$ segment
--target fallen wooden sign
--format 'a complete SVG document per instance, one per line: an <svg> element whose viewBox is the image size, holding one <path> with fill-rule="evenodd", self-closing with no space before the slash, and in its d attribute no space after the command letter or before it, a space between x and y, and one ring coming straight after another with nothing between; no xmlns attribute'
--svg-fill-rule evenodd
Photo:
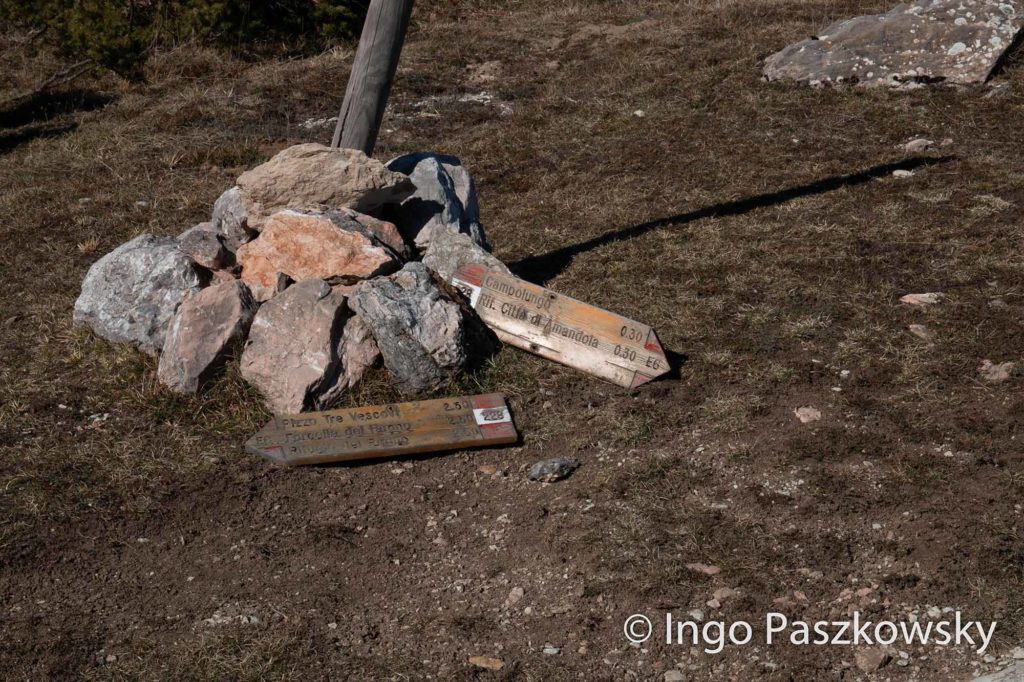
<svg viewBox="0 0 1024 682"><path fill-rule="evenodd" d="M502 341L552 360L587 372L624 387L635 388L669 371L670 367L656 333L648 326L477 264L460 267L451 283L469 298L470 304Z"/></svg>
<svg viewBox="0 0 1024 682"><path fill-rule="evenodd" d="M480 395L288 415L277 415L246 443L246 450L279 464L296 465L327 463L515 443L518 436L503 394Z"/></svg>

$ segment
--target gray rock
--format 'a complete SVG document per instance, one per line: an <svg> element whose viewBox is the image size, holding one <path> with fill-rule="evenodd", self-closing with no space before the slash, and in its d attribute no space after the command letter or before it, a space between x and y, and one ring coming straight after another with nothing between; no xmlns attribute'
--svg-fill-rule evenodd
<svg viewBox="0 0 1024 682"><path fill-rule="evenodd" d="M217 270L229 267L233 264L234 258L231 252L226 248L223 236L218 234L212 221L198 224L187 230L177 237L177 241L179 249L203 267L213 270Z"/></svg>
<svg viewBox="0 0 1024 682"><path fill-rule="evenodd" d="M73 318L75 325L88 325L98 336L111 341L133 343L146 352L154 354L163 346L165 334L171 319L187 292L198 290L204 284L203 276L191 259L181 252L173 238L145 234L125 243L93 264L84 278L81 293L75 304Z"/></svg>
<svg viewBox="0 0 1024 682"><path fill-rule="evenodd" d="M242 201L240 189L236 186L224 192L216 201L213 208L212 222L216 232L224 238L225 245L232 253L236 252L241 245L251 240L256 233L249 230L245 206Z"/></svg>
<svg viewBox="0 0 1024 682"><path fill-rule="evenodd" d="M453 275L464 265L476 263L509 275L507 266L475 242L469 235L445 230L435 231L421 262L434 270L445 282L451 282Z"/></svg>
<svg viewBox="0 0 1024 682"><path fill-rule="evenodd" d="M566 478L572 474L580 465L579 461L571 458L553 458L536 462L529 468L527 476L531 480L542 482L555 482Z"/></svg>
<svg viewBox="0 0 1024 682"><path fill-rule="evenodd" d="M930 151L935 148L935 143L931 140L923 138L916 138L905 143L902 147L905 152L913 154Z"/></svg>
<svg viewBox="0 0 1024 682"><path fill-rule="evenodd" d="M343 375L339 385L348 388L354 387L362 378L367 370L381 360L381 353L372 334L370 327L357 315L353 315L346 324L339 353L343 366Z"/></svg>
<svg viewBox="0 0 1024 682"><path fill-rule="evenodd" d="M399 205L389 207L388 219L395 223L407 241L414 243L421 251L427 248L435 231L439 229L468 234L475 242L486 249L488 245L483 229L479 223L479 211L474 183L468 172L456 157L426 153L400 156L388 162L387 168L409 176L416 188L415 193Z"/></svg>
<svg viewBox="0 0 1024 682"><path fill-rule="evenodd" d="M1024 662L1020 661L1015 661L1008 666L998 671L971 679L971 682L1020 682L1024 681Z"/></svg>
<svg viewBox="0 0 1024 682"><path fill-rule="evenodd" d="M164 384L178 393L193 394L221 367L234 349L245 337L259 306L244 283L234 280L210 286L198 292L187 295L170 323L158 367L158 378Z"/></svg>
<svg viewBox="0 0 1024 682"><path fill-rule="evenodd" d="M399 389L408 394L437 390L447 385L457 373L465 368L469 360L468 349L479 339L485 338L480 321L455 299L454 293L439 286L426 266L414 261L393 275L363 282L356 286L350 304L355 311L368 325L381 351L385 365L396 378Z"/></svg>
<svg viewBox="0 0 1024 682"><path fill-rule="evenodd" d="M861 16L834 23L816 36L789 46L765 60L764 75L770 81L785 79L816 85L848 83L863 86L905 87L937 82L960 85L983 84L1017 35L1024 19L1013 3L990 0L920 0L907 4L900 4L885 14Z"/></svg>
<svg viewBox="0 0 1024 682"><path fill-rule="evenodd" d="M381 353L369 327L359 316L353 314L348 318L343 331L338 351L341 367L338 379L332 388L325 393L323 403L330 404L335 403L344 391L353 387L359 383L369 369L380 361ZM341 290L346 287L337 287Z"/></svg>
<svg viewBox="0 0 1024 682"><path fill-rule="evenodd" d="M241 375L263 394L270 410L283 414L293 414L312 409L324 409L338 394L336 387L342 369L339 354L339 347L348 315L345 295L321 280L310 279L293 285L263 305L254 318L240 363Z"/></svg>

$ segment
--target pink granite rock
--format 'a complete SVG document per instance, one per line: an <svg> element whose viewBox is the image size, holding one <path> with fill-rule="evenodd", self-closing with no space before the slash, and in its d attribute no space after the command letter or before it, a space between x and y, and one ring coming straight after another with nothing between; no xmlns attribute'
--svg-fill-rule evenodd
<svg viewBox="0 0 1024 682"><path fill-rule="evenodd" d="M345 295L322 280L310 279L292 285L262 306L254 319L240 365L242 376L263 394L270 409L280 414L293 414L308 410L326 408L340 393L339 382L347 380L344 375L341 356L342 342L349 317Z"/></svg>
<svg viewBox="0 0 1024 682"><path fill-rule="evenodd" d="M158 378L164 384L178 393L195 394L206 380L221 367L236 345L245 338L258 306L245 284L234 280L213 285L186 296L169 325L158 367Z"/></svg>
<svg viewBox="0 0 1024 682"><path fill-rule="evenodd" d="M251 287L258 300L267 300L276 293L279 272L297 282L314 279L335 280L349 284L395 271L402 265L396 254L359 222L337 211L305 212L289 209L277 213L269 219L260 237L238 248L237 259L241 269L241 279Z"/></svg>

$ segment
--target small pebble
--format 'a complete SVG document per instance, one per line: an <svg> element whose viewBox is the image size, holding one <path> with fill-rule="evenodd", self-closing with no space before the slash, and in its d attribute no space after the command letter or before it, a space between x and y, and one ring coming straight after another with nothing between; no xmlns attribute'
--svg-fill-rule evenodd
<svg viewBox="0 0 1024 682"><path fill-rule="evenodd" d="M934 147L934 141L923 138L918 138L910 141L903 145L904 151L908 153L919 153L928 151Z"/></svg>
<svg viewBox="0 0 1024 682"><path fill-rule="evenodd" d="M534 463L529 469L528 474L528 479L540 482L553 482L565 479L573 473L580 465L579 461L571 458L553 458Z"/></svg>
<svg viewBox="0 0 1024 682"><path fill-rule="evenodd" d="M794 413L800 422L805 424L821 420L822 414L817 408L806 406L808 407L801 407L794 410Z"/></svg>
<svg viewBox="0 0 1024 682"><path fill-rule="evenodd" d="M944 298L944 294L936 292L908 294L900 298L900 302L910 305L920 306L927 305L933 305L938 303Z"/></svg>

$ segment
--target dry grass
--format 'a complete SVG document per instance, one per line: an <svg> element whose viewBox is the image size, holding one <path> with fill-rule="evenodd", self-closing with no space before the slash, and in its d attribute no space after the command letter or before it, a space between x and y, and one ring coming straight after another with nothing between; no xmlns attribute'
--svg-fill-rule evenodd
<svg viewBox="0 0 1024 682"><path fill-rule="evenodd" d="M377 155L427 149L459 155L476 176L486 226L497 253L523 276L653 325L667 348L686 356L679 377L632 395L508 348L452 391L505 391L512 401L525 443L509 455L516 467L541 453L576 454L589 463L594 489L578 493L607 503L561 536L538 534L551 548L563 542L593 577L586 594L691 607L702 603L706 582L679 568L688 561L716 563L748 596L732 614L761 613L803 568L825 571L804 588L823 603L849 581L913 572L920 586L891 590L894 604L946 603L998 616L1002 641L1020 643L1024 547L1017 529L1022 486L1019 376L1002 385L981 384L974 370L982 359L1024 362L1024 255L1020 208L1024 203L1024 73L1017 55L999 78L1007 89L989 99L982 90L822 91L759 82L759 61L773 50L835 19L869 9L853 1L693 1L689 2L461 3L422 5L402 62ZM141 232L174 234L207 217L214 198L242 171L290 143L328 140L332 125L302 124L333 115L352 53L344 48L309 60L248 64L205 50L183 49L158 56L138 87L102 79L79 84L112 99L99 109L73 98L54 114L0 132L0 277L0 555L6 580L51 556L50 529L64 525L74 537L171 507L181 483L264 471L239 448L267 415L234 369L195 400L170 396L156 383L153 360L71 328L70 313L82 276L99 255ZM305 630L202 639L167 626L184 643L161 669L162 639L129 641L131 655L104 669L74 646L58 665L41 659L35 671L140 677L240 678L285 677L328 659L337 675L361 669L370 679L416 670L420 643L399 632L391 642L412 651L390 666L372 656L349 668L327 650L300 646ZM4 51L4 88L20 88L55 62L29 59ZM916 136L954 141L925 160L907 160L897 146ZM353 404L386 401L396 397L381 371L348 398ZM900 294L943 290L947 302L924 311L898 304ZM793 675L825 675L834 661L795 657L786 664ZM483 85L468 82L474 64L500 61L499 80ZM821 408L824 421L803 428L791 412L804 404ZM918 162L912 179L893 179L889 163ZM901 529L891 540L871 530L868 516ZM930 346L906 330L923 323L937 335ZM545 677L544 663L525 663L521 675ZM13 647L5 664L27 661L27 649ZM458 101L484 89L491 104ZM416 590L399 583L393 590L414 600ZM943 679L937 668L923 670L920 679Z"/></svg>

